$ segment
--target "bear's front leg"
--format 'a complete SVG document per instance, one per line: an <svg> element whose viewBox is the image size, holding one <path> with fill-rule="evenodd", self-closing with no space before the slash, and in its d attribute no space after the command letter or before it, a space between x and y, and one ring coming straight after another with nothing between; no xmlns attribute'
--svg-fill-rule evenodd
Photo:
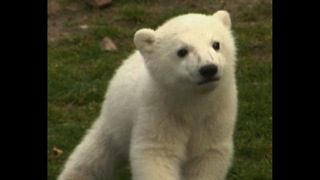
<svg viewBox="0 0 320 180"><path fill-rule="evenodd" d="M232 159L233 153L233 146L231 142L223 143L214 145L203 152L203 153L192 158L184 165L183 172L183 179L186 180L224 180L230 167Z"/></svg>
<svg viewBox="0 0 320 180"><path fill-rule="evenodd" d="M151 119L147 120L139 119L140 122L135 125L133 129L132 139L130 151L130 160L133 180L181 180L181 163L185 158L185 146L187 139L187 131L174 119L157 120ZM165 117L163 116L150 116L153 117Z"/></svg>

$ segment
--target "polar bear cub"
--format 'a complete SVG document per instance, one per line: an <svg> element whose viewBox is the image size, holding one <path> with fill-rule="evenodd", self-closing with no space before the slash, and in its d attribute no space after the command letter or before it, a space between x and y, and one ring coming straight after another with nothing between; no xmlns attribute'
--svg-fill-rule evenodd
<svg viewBox="0 0 320 180"><path fill-rule="evenodd" d="M237 111L237 92L235 75L236 53L235 43L231 30L231 20L228 12L221 10L212 15L192 14L181 15L171 19L155 30L149 29L142 29L137 31L134 36L134 43L137 49L123 64L116 72L109 85L102 108L101 113L82 141L75 149L67 161L58 180L113 180L118 169L130 162L133 180L224 180L233 160L233 134Z"/></svg>

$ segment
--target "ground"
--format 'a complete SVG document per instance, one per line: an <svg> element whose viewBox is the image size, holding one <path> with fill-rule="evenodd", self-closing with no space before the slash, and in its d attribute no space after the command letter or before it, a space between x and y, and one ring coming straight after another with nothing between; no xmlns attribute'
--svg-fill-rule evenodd
<svg viewBox="0 0 320 180"><path fill-rule="evenodd" d="M85 3L85 0L48 0L48 38L49 44L64 38L70 37L74 31L82 25L88 24L92 19L99 18L106 18L105 20L110 23L116 23L126 18L121 18L119 12L123 12L124 15L130 16L130 11L134 14L136 10L140 12L139 8L147 7L148 10L145 9L141 11L149 11L151 16L140 18L148 18L152 19L153 16L157 16L163 12L173 10L179 7L182 9L189 9L200 10L210 12L222 8L231 12L234 16L241 13L244 9L252 9L255 4L261 4L260 0L239 0L235 2L224 0L208 2L204 0L194 2L190 0L178 1L180 0L132 0L126 4L124 0L116 1L114 0L110 6L104 8L98 9L91 7ZM271 5L272 1L261 0L263 3ZM123 23L122 21L121 25L126 26L132 26L132 23ZM131 6L135 6L133 10L129 10ZM135 17L126 17L130 19ZM72 26L73 25L78 25L78 27ZM96 25L95 23L90 25Z"/></svg>
<svg viewBox="0 0 320 180"><path fill-rule="evenodd" d="M240 0L236 1L220 0L211 1L171 0L113 0L112 4L104 8L99 9L90 7L84 0L48 0L48 180L55 179L66 159L73 149L79 142L85 131L98 116L106 87L114 71L129 54L133 52L134 46L132 40L134 32L140 28L145 27L155 28L169 17L188 12L195 12L212 13L220 8L228 10L231 14L234 32L239 50L239 60L237 74L239 90L239 113L235 136L235 145L236 151L234 163L227 180L250 179L263 180L272 178L272 72L272 0ZM118 52L105 52L100 49L100 44L105 36L111 38L118 47ZM119 174L119 179L126 180L130 179L130 171L128 167Z"/></svg>

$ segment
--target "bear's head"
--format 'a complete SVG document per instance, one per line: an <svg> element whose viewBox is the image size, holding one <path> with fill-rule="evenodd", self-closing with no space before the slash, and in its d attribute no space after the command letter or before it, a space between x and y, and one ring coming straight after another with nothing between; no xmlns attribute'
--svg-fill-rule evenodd
<svg viewBox="0 0 320 180"><path fill-rule="evenodd" d="M155 30L149 29L142 29L137 31L134 36L134 42L138 50L143 57L147 69L155 81L165 87L186 91L188 89L202 89L210 90L214 89L224 82L234 78L234 66L236 59L236 50L231 30L231 20L228 12L220 10L212 15L192 14L181 15L166 22Z"/></svg>

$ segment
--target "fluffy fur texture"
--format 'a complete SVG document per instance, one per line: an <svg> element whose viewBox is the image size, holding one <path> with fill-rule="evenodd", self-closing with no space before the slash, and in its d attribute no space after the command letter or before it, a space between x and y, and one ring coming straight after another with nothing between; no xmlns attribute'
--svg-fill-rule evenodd
<svg viewBox="0 0 320 180"><path fill-rule="evenodd" d="M116 171L128 162L130 162L133 180L221 180L225 178L232 161L233 153L233 134L237 111L237 95L235 74L236 51L231 29L231 20L227 11L218 11L212 15L192 14L182 15L171 19L155 30L149 29L140 29L134 36L134 42L137 49L123 64L117 71L110 83L102 108L101 114L87 134L68 159L59 180L113 180ZM212 64L217 68L202 68ZM206 73L201 74L201 69Z"/></svg>

